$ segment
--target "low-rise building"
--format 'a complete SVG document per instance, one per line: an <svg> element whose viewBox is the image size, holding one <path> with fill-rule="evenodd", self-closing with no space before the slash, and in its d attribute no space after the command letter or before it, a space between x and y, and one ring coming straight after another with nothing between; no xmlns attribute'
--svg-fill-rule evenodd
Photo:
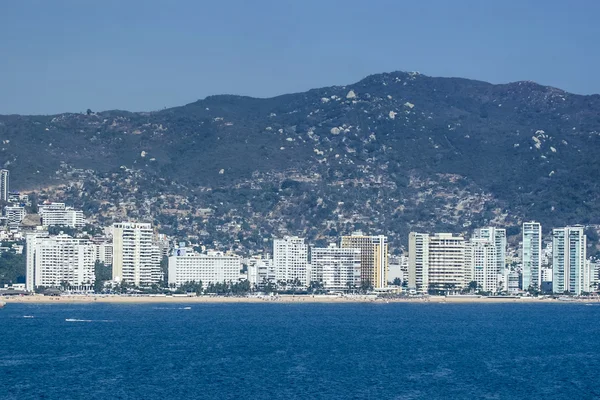
<svg viewBox="0 0 600 400"><path fill-rule="evenodd" d="M42 219L43 226L66 226L74 228L81 228L85 226L86 222L84 215L82 211L75 210L71 207L67 207L64 203L52 202L47 202L38 206L38 212Z"/></svg>

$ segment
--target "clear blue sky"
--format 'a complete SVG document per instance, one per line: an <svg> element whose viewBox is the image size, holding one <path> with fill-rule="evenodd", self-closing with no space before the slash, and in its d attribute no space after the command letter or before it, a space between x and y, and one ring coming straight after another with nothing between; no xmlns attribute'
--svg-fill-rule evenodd
<svg viewBox="0 0 600 400"><path fill-rule="evenodd" d="M0 113L43 114L107 109L154 110L188 103L212 94L238 94L265 97L323 86L352 83L370 74L397 70L416 71L433 76L457 76L499 83L521 80L531 80L581 94L600 93L600 22L600 0L409 0L301 0L238 0L189 1L145 0L37 0L0 1Z"/></svg>

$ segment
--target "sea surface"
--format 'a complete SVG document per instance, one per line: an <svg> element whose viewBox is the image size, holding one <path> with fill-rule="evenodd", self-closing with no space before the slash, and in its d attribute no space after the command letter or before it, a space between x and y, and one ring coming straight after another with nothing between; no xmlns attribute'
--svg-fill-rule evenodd
<svg viewBox="0 0 600 400"><path fill-rule="evenodd" d="M277 303L227 304L196 304L9 304L0 311L0 399L444 399L600 399L600 305L570 304L286 304Z"/></svg>

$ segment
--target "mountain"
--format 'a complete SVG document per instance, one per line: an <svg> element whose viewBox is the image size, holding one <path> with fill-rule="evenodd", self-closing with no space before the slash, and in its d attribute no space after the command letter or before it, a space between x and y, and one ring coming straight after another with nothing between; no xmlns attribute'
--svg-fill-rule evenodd
<svg viewBox="0 0 600 400"><path fill-rule="evenodd" d="M498 85L465 79L428 77L417 73L396 72L372 75L352 85L328 87L265 99L228 95L212 96L184 106L153 112L106 111L48 116L0 115L0 160L10 171L13 188L36 191L40 198L61 199L80 207L102 223L127 217L152 221L168 232L197 237L216 247L262 248L271 235L299 234L321 242L357 228L389 234L395 248L405 244L408 230L439 230L461 232L489 223L516 227L523 220L538 219L547 228L571 223L600 224L600 95L582 96L527 81Z"/></svg>

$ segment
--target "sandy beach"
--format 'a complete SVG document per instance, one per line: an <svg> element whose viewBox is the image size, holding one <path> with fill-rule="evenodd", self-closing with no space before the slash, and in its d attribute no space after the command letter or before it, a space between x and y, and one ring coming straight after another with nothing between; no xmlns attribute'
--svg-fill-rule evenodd
<svg viewBox="0 0 600 400"><path fill-rule="evenodd" d="M505 298L498 297L494 298L482 297L457 297L431 296L422 298L412 297L386 299L367 296L336 296L320 295L296 296L288 295L253 297L198 296L93 296L54 296L33 295L29 296L2 296L0 300L8 303L28 303L51 304L76 303L206 303L447 303L451 304L464 303L559 303L600 303L600 299L576 299L564 301L558 299L523 297L513 298L509 297Z"/></svg>

